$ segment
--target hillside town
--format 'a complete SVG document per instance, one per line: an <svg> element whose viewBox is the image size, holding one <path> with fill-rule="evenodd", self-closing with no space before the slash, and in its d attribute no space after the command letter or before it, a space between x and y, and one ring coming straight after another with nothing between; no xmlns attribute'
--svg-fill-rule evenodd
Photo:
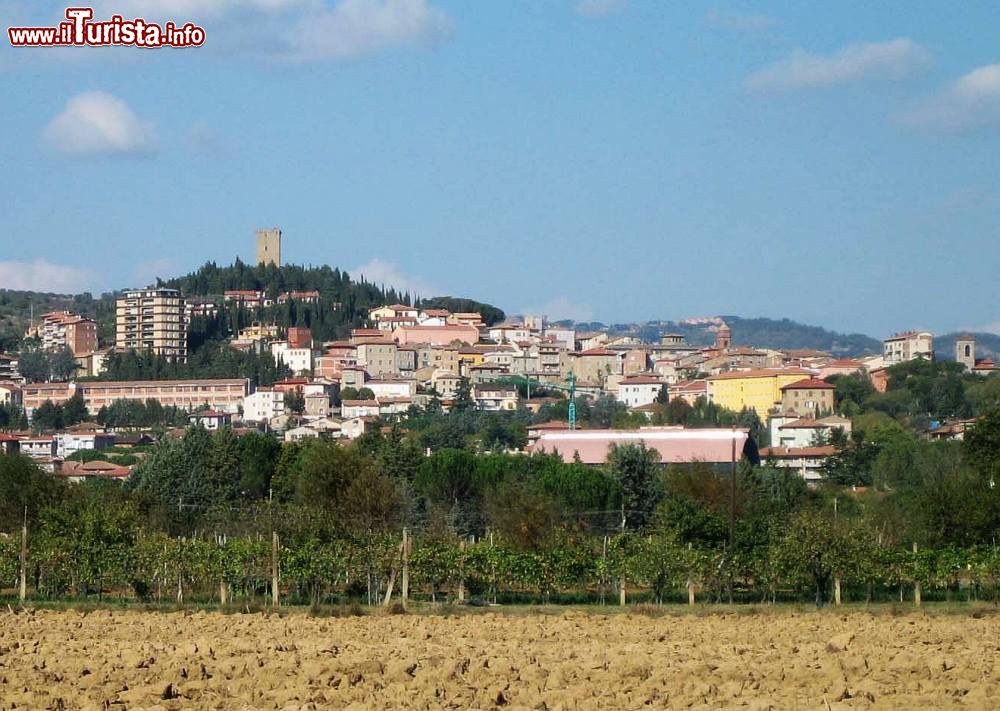
<svg viewBox="0 0 1000 711"><path fill-rule="evenodd" d="M833 437L851 435L851 419L838 412L834 381L837 376L863 376L879 394L886 391L890 366L911 361L934 359L934 335L925 331L904 331L885 338L881 354L846 360L818 350L775 350L733 341L731 329L720 317L706 320L715 342L706 346L689 345L682 334L665 333L655 343L552 323L539 313L487 325L480 313L394 303L370 307L364 327L351 329L348 339L318 342L308 327L252 323L228 338L229 349L269 355L288 375L266 386L244 378L126 380L102 380L105 364L114 353L144 352L182 363L189 357L188 328L193 319L232 306L253 310L287 303L318 304L325 298L318 290L280 292L272 297L260 290L228 290L214 297L190 297L173 288L153 287L124 290L115 296L114 343L99 343L97 322L68 310L41 314L24 335L52 355L52 378L29 383L14 355L0 354L0 404L21 410L31 429L8 428L0 437L5 452L22 452L66 478L127 477L132 467L95 459L68 461L78 451L131 447L156 435L135 427L102 426L92 418L118 402L152 403L184 413L190 425L269 433L286 443L311 438L352 440L431 408L447 414L461 400L480 412L528 412L527 440L514 450L560 452L566 461L602 464L611 443L641 438L667 462L702 460L722 464L734 458L726 444L711 446L711 430L664 423L663 408L671 403L692 408L704 403L735 413L748 413L759 422L760 456L813 482L823 479L824 462L835 453ZM611 399L630 416L615 429L581 426L573 415L578 402L594 402ZM975 337L963 336L956 341L954 359L968 375L987 376L1000 370L991 359L977 358ZM85 420L56 431L40 426L38 412L76 400L83 405ZM256 254L260 265L281 266L281 230L259 230ZM921 433L928 438L961 439L967 420L934 421ZM539 416L568 399L565 418ZM60 365L57 356L68 353L73 357Z"/></svg>

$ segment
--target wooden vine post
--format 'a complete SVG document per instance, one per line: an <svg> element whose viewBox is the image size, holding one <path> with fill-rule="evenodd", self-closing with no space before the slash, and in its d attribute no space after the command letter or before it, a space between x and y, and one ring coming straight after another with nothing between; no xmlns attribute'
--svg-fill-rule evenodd
<svg viewBox="0 0 1000 711"><path fill-rule="evenodd" d="M402 534L402 567L401 596L402 604L405 610L408 603L409 587L409 562L410 544L408 536L408 530L404 526Z"/></svg>
<svg viewBox="0 0 1000 711"><path fill-rule="evenodd" d="M276 608L280 606L279 593L279 537L275 530L272 534L272 554L271 558L272 570L272 606Z"/></svg>
<svg viewBox="0 0 1000 711"><path fill-rule="evenodd" d="M915 560L914 570L918 573L914 577L914 601L916 606L919 607L922 605L922 594L921 583L919 579L919 571L917 567L916 555L918 551L918 547L916 542L914 542L912 548Z"/></svg>
<svg viewBox="0 0 1000 711"><path fill-rule="evenodd" d="M20 566L19 581L19 602L24 605L26 598L27 584L26 586L27 576L27 507L25 507L22 531L19 562Z"/></svg>

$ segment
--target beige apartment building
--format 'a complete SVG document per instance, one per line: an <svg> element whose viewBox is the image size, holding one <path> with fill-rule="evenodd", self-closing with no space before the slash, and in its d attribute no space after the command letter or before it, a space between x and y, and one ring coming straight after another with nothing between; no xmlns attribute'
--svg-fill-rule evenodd
<svg viewBox="0 0 1000 711"><path fill-rule="evenodd" d="M892 364L914 360L921 358L932 361L934 357L934 337L930 332L922 331L906 331L884 339L883 344L884 351L882 356L887 364Z"/></svg>
<svg viewBox="0 0 1000 711"><path fill-rule="evenodd" d="M161 288L126 290L116 299L116 348L123 350L150 351L180 361L187 361L187 323L184 298L178 290Z"/></svg>

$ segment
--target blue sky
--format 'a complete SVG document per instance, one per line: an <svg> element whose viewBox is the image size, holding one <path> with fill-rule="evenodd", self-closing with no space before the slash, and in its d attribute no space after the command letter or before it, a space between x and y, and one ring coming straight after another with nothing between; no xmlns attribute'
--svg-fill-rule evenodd
<svg viewBox="0 0 1000 711"><path fill-rule="evenodd" d="M1 135L0 287L97 291L130 286L193 269L206 260L252 259L255 227L281 226L287 262L334 265L428 295L445 293L483 299L513 312L536 311L555 317L624 321L726 314L780 317L879 336L905 328L1000 328L1000 41L995 2L966 3L960 13L945 3L882 2L705 4L635 0L453 2L431 0L98 0L96 15L197 22L206 28L207 43L198 49L71 48L0 49ZM3 26L58 23L66 6L44 0L0 0Z"/></svg>

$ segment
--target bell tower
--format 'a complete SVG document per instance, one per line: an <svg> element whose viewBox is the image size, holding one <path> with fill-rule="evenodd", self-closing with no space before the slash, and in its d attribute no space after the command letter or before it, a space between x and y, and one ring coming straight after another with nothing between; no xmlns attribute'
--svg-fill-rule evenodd
<svg viewBox="0 0 1000 711"><path fill-rule="evenodd" d="M957 337L955 347L955 360L964 365L966 370L971 370L975 367L976 343L974 335L964 334Z"/></svg>
<svg viewBox="0 0 1000 711"><path fill-rule="evenodd" d="M731 345L731 329L723 320L716 331L715 344L715 348L721 351L725 351L729 349Z"/></svg>

